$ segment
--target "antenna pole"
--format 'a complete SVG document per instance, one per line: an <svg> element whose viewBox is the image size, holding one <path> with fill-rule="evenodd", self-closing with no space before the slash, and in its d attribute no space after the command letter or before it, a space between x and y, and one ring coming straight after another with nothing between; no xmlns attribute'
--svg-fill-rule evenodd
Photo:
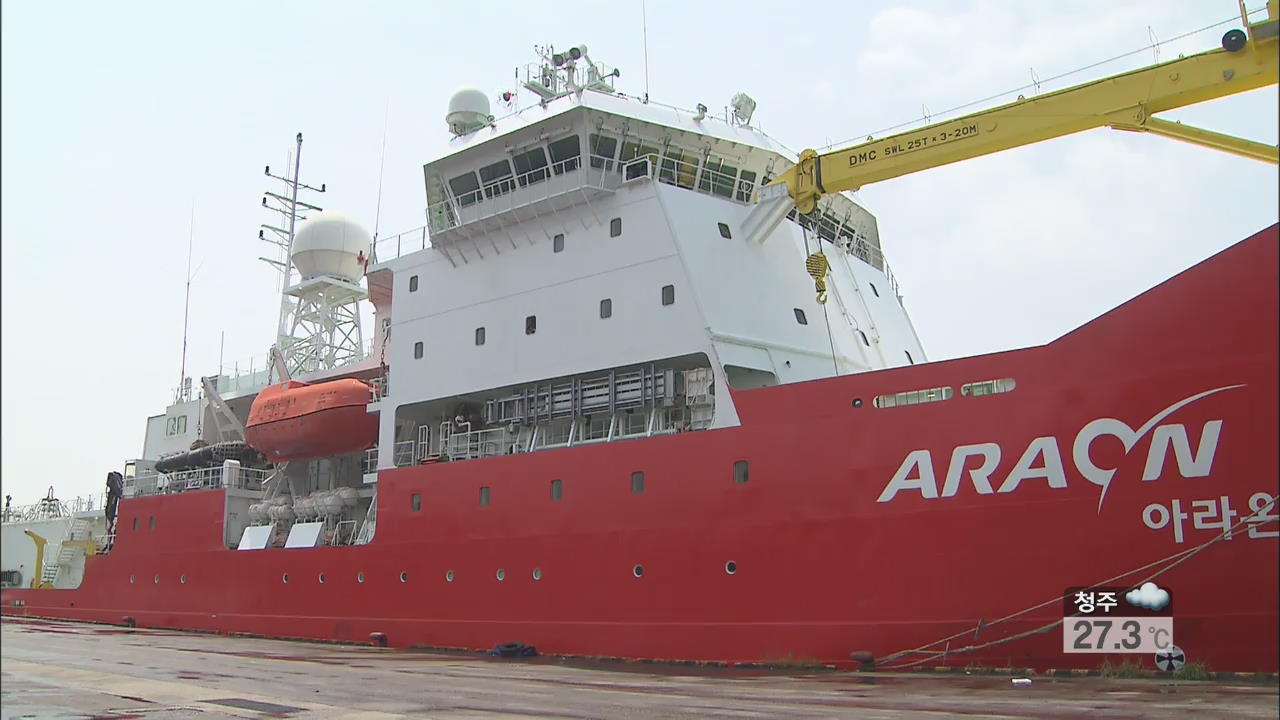
<svg viewBox="0 0 1280 720"><path fill-rule="evenodd" d="M382 140L379 174L379 181L375 214L375 226L373 235L373 239L376 244L380 219L380 208L382 196L385 162L385 151L389 118L389 98L388 98L384 115L384 130Z"/></svg>
<svg viewBox="0 0 1280 720"><path fill-rule="evenodd" d="M180 374L180 381L178 387L178 401L186 400L184 389L186 380L185 367L188 339L189 315L189 305L191 282L191 270L194 230L195 202L193 197L191 208L191 214L189 226L189 242L184 305L184 315L183 338Z"/></svg>
<svg viewBox="0 0 1280 720"><path fill-rule="evenodd" d="M286 289L290 286L290 270L292 258L292 244L294 240L298 202L297 200L300 181L300 161L302 142L302 135L299 131L296 138L297 144L294 160L295 164L291 186L292 191L291 204L291 211L289 215L288 247L286 254L284 285Z"/></svg>
<svg viewBox="0 0 1280 720"><path fill-rule="evenodd" d="M644 102L648 104L649 98L649 70L648 55L647 32L647 5L646 0L642 0L642 26L644 53L645 75L645 85Z"/></svg>

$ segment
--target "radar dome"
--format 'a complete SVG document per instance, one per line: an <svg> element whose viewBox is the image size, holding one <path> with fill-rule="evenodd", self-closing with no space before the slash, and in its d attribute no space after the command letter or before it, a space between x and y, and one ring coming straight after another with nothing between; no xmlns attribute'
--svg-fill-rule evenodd
<svg viewBox="0 0 1280 720"><path fill-rule="evenodd" d="M463 88L454 93L449 102L446 122L454 135L464 135L482 127L492 119L489 99L485 93L475 88Z"/></svg>
<svg viewBox="0 0 1280 720"><path fill-rule="evenodd" d="M330 276L356 283L364 273L364 260L370 256L371 237L351 216L335 211L324 211L313 216L302 225L293 240L292 261L305 280L320 276Z"/></svg>

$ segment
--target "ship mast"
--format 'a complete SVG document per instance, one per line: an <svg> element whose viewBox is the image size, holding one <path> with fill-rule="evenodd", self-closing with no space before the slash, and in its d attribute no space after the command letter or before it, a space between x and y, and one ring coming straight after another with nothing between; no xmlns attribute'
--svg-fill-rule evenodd
<svg viewBox="0 0 1280 720"><path fill-rule="evenodd" d="M318 189L299 181L302 141L302 133L296 135L296 147L292 154L292 168L286 167L285 175L272 175L269 164L265 169L265 175L284 184L286 189L283 193L265 192L262 201L262 207L282 215L281 227L266 223L262 224L258 238L283 250L283 262L263 257L258 258L279 270L282 275L281 297L277 330L277 346L282 354L288 359L294 340L291 330L293 325L296 303L288 292L292 284L292 252L297 221L306 219L305 215L299 216L299 210L320 212L323 208L298 200L299 190L304 189L322 193L326 192L326 185L322 183ZM271 231L274 237L265 236L265 231Z"/></svg>

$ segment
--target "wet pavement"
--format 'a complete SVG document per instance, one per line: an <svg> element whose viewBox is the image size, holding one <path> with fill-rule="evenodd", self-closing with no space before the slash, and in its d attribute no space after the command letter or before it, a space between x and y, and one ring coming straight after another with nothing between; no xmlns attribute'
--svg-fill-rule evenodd
<svg viewBox="0 0 1280 720"><path fill-rule="evenodd" d="M1280 698L1275 684L1033 677L1029 686L1014 686L1009 677L985 676L823 672L775 673L737 669L563 661L549 658L501 659L467 654L395 650L7 618L0 627L0 718L126 720L254 718L436 718L478 720L484 718L854 718L889 720L912 718L1276 718L1280 713Z"/></svg>

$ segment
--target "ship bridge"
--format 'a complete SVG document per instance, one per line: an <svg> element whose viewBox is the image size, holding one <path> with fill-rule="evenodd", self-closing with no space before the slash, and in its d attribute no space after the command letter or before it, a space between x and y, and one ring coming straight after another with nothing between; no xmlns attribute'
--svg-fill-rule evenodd
<svg viewBox="0 0 1280 720"><path fill-rule="evenodd" d="M427 225L376 241L367 277L376 315L375 338L390 368L386 393L369 408L381 418L378 467L386 468L437 459L458 459L739 424L730 391L915 363L925 358L880 247L875 218L846 194L825 197L815 214L763 219L760 188L795 164L796 156L752 124L755 102L740 92L720 117L701 106L691 112L615 92L611 72L582 53L577 66L549 51L525 75L525 87L538 101L521 108L510 92L509 113L495 119L486 94L466 89L453 96L446 119L453 137L424 166ZM825 304L820 304L804 263L819 251L829 263Z"/></svg>

